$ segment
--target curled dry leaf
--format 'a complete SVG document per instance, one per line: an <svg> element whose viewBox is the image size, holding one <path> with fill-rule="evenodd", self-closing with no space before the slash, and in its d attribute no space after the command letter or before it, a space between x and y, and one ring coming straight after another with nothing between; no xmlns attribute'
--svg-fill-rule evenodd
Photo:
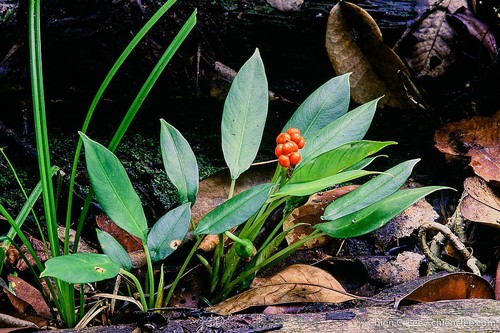
<svg viewBox="0 0 500 333"><path fill-rule="evenodd" d="M500 182L500 111L497 111L492 117L480 116L475 116L470 119L464 119L457 122L447 124L442 128L436 131L434 137L435 147L440 151L446 154L458 156L466 156L471 158L469 164L477 175L488 181Z"/></svg>
<svg viewBox="0 0 500 333"><path fill-rule="evenodd" d="M295 264L268 278L264 278L259 280L248 290L206 309L223 315L236 313L253 306L265 306L278 304L299 303L319 302L328 303L339 303L351 300L356 299L356 296L348 294L336 279L327 272L319 268L312 266L300 264Z"/></svg>
<svg viewBox="0 0 500 333"><path fill-rule="evenodd" d="M35 251L36 255L41 262L47 261L48 257L47 252L50 248L50 244L47 244L47 248L45 247L43 242L35 238L30 235L28 239L32 246ZM22 252L25 256L28 261L29 265L36 266L36 263L34 259L27 249L27 248L24 244L20 247ZM22 257L16 262L16 268L20 271L25 271L28 267L28 265Z"/></svg>
<svg viewBox="0 0 500 333"><path fill-rule="evenodd" d="M325 44L330 61L337 74L352 73L350 77L351 89L351 97L355 103L362 104L379 97L384 96L378 103L379 107L387 106L402 109L415 109L415 104L410 101L405 90L408 89L408 95L419 96L418 92L412 90L413 84L406 87L402 84L401 74L407 78L411 77L406 67L397 54L383 42L382 34L376 23L368 13L360 7L349 2L341 1L332 8L328 18Z"/></svg>
<svg viewBox="0 0 500 333"><path fill-rule="evenodd" d="M290 228L297 224L304 224L297 227L292 230L287 234L286 239L288 245L292 244L301 239L308 236L313 230L312 226L324 222L321 218L324 212L325 207L329 205L334 200L356 189L360 185L350 185L327 191L317 193L311 196L305 204L293 210L292 212L283 223L283 229L285 230ZM301 248L306 249L322 246L332 238L325 236L321 236L305 243Z"/></svg>
<svg viewBox="0 0 500 333"><path fill-rule="evenodd" d="M414 29L411 37L406 39L406 43L408 51L403 55L409 66L414 71L416 79L424 76L433 77L439 77L444 75L448 67L456 61L456 55L457 34L447 21L447 15L455 13L460 7L467 7L467 0L445 0L441 1L429 0L424 0L423 3L429 11ZM410 39L413 43L410 45ZM436 7L436 2L439 3Z"/></svg>
<svg viewBox="0 0 500 333"><path fill-rule="evenodd" d="M433 277L432 276L423 283L419 285L409 293L401 298L397 298L395 304L396 307L403 303L422 302L432 302L442 300L469 299L494 299L494 293L493 288L490 283L480 276L471 273L463 272L458 273L451 273L443 276Z"/></svg>
<svg viewBox="0 0 500 333"><path fill-rule="evenodd" d="M467 220L487 225L496 228L500 228L500 198L493 188L485 181L479 177L476 176L467 178L464 182L464 187L465 195L462 199L459 205L459 210L462 216Z"/></svg>

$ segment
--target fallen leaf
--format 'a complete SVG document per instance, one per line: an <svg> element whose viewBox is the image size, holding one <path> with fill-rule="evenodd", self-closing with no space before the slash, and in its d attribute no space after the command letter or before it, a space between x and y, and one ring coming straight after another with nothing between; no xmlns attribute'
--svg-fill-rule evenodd
<svg viewBox="0 0 500 333"><path fill-rule="evenodd" d="M382 108L386 106L407 110L415 109L416 105L410 101L402 83L401 74L407 78L411 77L406 67L397 54L383 42L382 33L373 18L362 8L354 4L342 0L336 4L330 12L327 23L326 38L325 44L330 61L336 73L340 75L350 72L351 97L355 103L362 104L384 95L378 103L378 107ZM411 90L411 87L406 87L410 95L419 95L419 93Z"/></svg>
<svg viewBox="0 0 500 333"><path fill-rule="evenodd" d="M471 273L463 272L451 273L434 278L430 277L431 278L413 290L407 295L396 299L395 308L402 303L423 302L433 302L441 300L470 299L495 299L493 288L490 283L480 276Z"/></svg>
<svg viewBox="0 0 500 333"><path fill-rule="evenodd" d="M479 51L481 47L487 52L488 56L486 63L490 63L497 58L498 51L495 37L493 33L493 29L488 25L477 18L474 13L465 7L461 7L454 13L448 17L449 22L454 24L457 28L457 31L463 30L464 31L463 35L467 34L474 39L479 46L477 50L475 49L468 52L471 54L485 54Z"/></svg>
<svg viewBox="0 0 500 333"><path fill-rule="evenodd" d="M485 181L479 177L475 176L473 177L468 177L464 182L464 190L466 194L462 199L459 205L459 210L461 214L465 219L500 229L500 197L495 192L493 188Z"/></svg>
<svg viewBox="0 0 500 333"><path fill-rule="evenodd" d="M51 313L49 308L44 299L40 291L19 277L8 275L8 280L11 284L12 289L16 295L16 297L30 305L34 309L37 314L42 316L51 317ZM26 310L26 308L23 309Z"/></svg>
<svg viewBox="0 0 500 333"><path fill-rule="evenodd" d="M30 235L28 239L32 246L35 252L38 259L42 262L46 261L48 258L47 251L50 250L50 245L48 244L46 249L43 242L35 238ZM27 249L27 247L23 244L20 248L22 252L25 256L31 266L35 266L36 265L35 261ZM16 262L16 268L20 271L25 271L28 267L28 265L22 257Z"/></svg>
<svg viewBox="0 0 500 333"><path fill-rule="evenodd" d="M458 43L456 31L451 27L447 21L447 15L455 13L460 7L467 7L467 2L464 0L442 0L437 6L435 0L425 0L419 3L424 5L429 12L423 18L417 26L413 28L413 32L405 40L405 47L401 53L410 67L413 71L416 78L425 77L438 77L443 76L446 72L447 68L455 62L457 57L456 44Z"/></svg>
<svg viewBox="0 0 500 333"><path fill-rule="evenodd" d="M324 212L325 207L334 200L346 194L360 186L358 185L350 185L327 191L317 193L312 195L304 205L294 209L284 222L283 225L283 229L286 230L298 224L305 224L297 227L290 231L286 236L286 240L289 245L294 243L303 238L308 236L314 229L311 227L324 221L320 219ZM328 242L331 238L327 236L322 236L309 241L304 244L300 249L306 249L321 246Z"/></svg>
<svg viewBox="0 0 500 333"><path fill-rule="evenodd" d="M497 111L492 117L482 116L475 116L470 119L464 119L457 122L450 123L435 131L434 138L435 146L440 152L451 155L458 156L466 156L470 158L469 164L477 175L488 181L500 182L500 111Z"/></svg>
<svg viewBox="0 0 500 333"><path fill-rule="evenodd" d="M317 302L328 303L339 303L355 299L358 297L347 293L337 280L327 272L319 268L312 266L300 264L296 264L288 267L269 278L255 279L251 289L248 290L206 309L213 312L223 315L232 314L246 309L253 306L264 306L280 304Z"/></svg>

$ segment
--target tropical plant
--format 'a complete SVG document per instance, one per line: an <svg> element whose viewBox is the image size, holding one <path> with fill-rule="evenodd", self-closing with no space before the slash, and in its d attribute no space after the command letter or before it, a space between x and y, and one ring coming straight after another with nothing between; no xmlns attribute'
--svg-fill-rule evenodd
<svg viewBox="0 0 500 333"><path fill-rule="evenodd" d="M375 113L378 98L348 112L349 100L349 74L334 77L311 94L298 108L278 136L276 152L279 162L271 182L254 186L234 196L235 184L240 175L251 167L259 150L268 109L268 87L263 62L257 49L241 68L232 84L224 105L221 130L222 149L231 177L228 199L199 220L193 231L196 240L163 301L167 305L174 290L191 259L196 255L211 276L208 298L213 302L221 301L230 295L236 286L246 288L259 271L276 263L291 254L309 240L325 235L340 238L356 237L380 228L392 218L421 198L433 192L448 187L432 186L410 189L401 189L419 159L403 162L383 172L364 170L376 157L375 153L396 142L363 140ZM85 146L87 166L94 191L105 212L121 227L142 240L145 251L167 249L168 240L179 240L190 222L182 218L182 232L176 235L162 235L162 246L156 247L150 240L153 230L148 233L142 210L123 167L113 153L82 134ZM179 131L162 119L160 146L166 173L178 191L182 212L187 211L195 201L198 189L198 171L194 155L188 143ZM286 235L292 228L282 231L282 224L292 207L312 194L343 183L373 175L377 175L346 196L329 204L322 218L326 221L315 226L315 231L299 241L280 249ZM99 274L115 262L122 262L104 246L104 250L109 256L90 254L77 254L86 258L86 266L95 268L93 274L81 279L78 283L91 282L110 277ZM78 272L66 272L64 268L76 254L48 260L43 276L55 276L64 281L73 281ZM271 213L285 205L284 217L259 245L255 243ZM218 235L219 242L210 260L196 251L205 235ZM128 267L122 264L113 268L112 274L125 273ZM154 284L150 266L153 259L148 259L149 285ZM160 303L152 300L154 293L151 289L149 305ZM179 219L172 218L167 225L175 225Z"/></svg>
<svg viewBox="0 0 500 333"><path fill-rule="evenodd" d="M58 197L53 184L53 176L58 172L57 168L51 166L51 161L45 104L44 84L42 68L42 50L40 20L40 0L29 0L29 43L31 74L31 81L36 140L40 173L40 182L28 196L20 183L22 189L27 201L15 219L8 212L6 208L0 205L0 214L6 218L11 228L3 240L0 252L0 272L2 271L6 250L18 237L27 248L30 255L34 258L36 267L31 267L36 279L44 268L41 260L33 248L26 235L21 228L32 209L37 199L42 196L46 229L46 238L40 223L38 225L45 248L46 255L55 259L59 257L76 251L80 235L83 228L89 206L92 199L92 190L88 195L77 225L73 249L70 249L70 230L72 218L73 202L73 194L76 172L83 143L80 139L75 150L74 160L69 179L69 194L64 224L65 232L64 241L59 241L58 234L58 222L56 204ZM115 150L152 87L175 53L196 23L196 9L170 43L138 93L108 146L111 151ZM167 0L137 33L119 57L102 82L88 110L81 132L86 132L94 112L106 89L118 70L145 35L172 6L177 0ZM53 282L45 276L44 280L49 288L50 296L45 295L46 302L53 305L56 309L64 326L73 327L77 321L77 309L75 305L75 291L73 283L56 278ZM84 314L83 293L80 298L80 319Z"/></svg>

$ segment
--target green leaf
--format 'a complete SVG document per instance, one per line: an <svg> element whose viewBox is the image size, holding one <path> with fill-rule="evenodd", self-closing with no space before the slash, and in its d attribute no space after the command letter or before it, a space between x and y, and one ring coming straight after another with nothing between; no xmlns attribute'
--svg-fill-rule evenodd
<svg viewBox="0 0 500 333"><path fill-rule="evenodd" d="M251 58L247 60L238 73L233 81L224 105L221 128L222 144L222 148L225 160L230 170L232 179L237 179L241 173L248 169L256 157L261 141L267 115L268 105L268 86L264 66L257 48Z"/></svg>
<svg viewBox="0 0 500 333"><path fill-rule="evenodd" d="M347 238L360 236L376 230L384 225L394 217L400 213L420 199L433 192L446 189L452 189L452 188L441 186L429 186L425 187L400 190L385 198L363 209L345 216L334 221L318 224L313 227L321 230L330 236L336 238Z"/></svg>
<svg viewBox="0 0 500 333"><path fill-rule="evenodd" d="M306 139L333 121L347 112L350 100L350 87L349 80L350 72L342 75L332 78L317 89L300 105L283 128L284 133L288 128L293 127L299 128L303 137Z"/></svg>
<svg viewBox="0 0 500 333"><path fill-rule="evenodd" d="M155 262L163 260L176 250L183 240L188 230L191 217L191 204L188 202L171 210L159 219L151 229L148 235L147 241L147 245L150 252L152 261Z"/></svg>
<svg viewBox="0 0 500 333"><path fill-rule="evenodd" d="M241 224L247 220L259 210L265 202L268 197L270 189L275 185L271 183L257 185L246 190L226 201L207 214L199 221L198 226L195 230L194 233L198 235L205 234L219 234Z"/></svg>
<svg viewBox="0 0 500 333"><path fill-rule="evenodd" d="M354 170L363 169L367 167L369 165L376 159L380 157L389 157L386 155L376 155L378 156L369 157L362 160L352 165L345 169L345 171L349 171Z"/></svg>
<svg viewBox="0 0 500 333"><path fill-rule="evenodd" d="M334 185L339 184L358 178L372 174L380 173L378 172L369 171L361 170L354 170L350 171L347 171L323 178L311 181L296 183L287 183L277 192L272 197L280 197L288 195L293 196L303 196L310 195L317 192L325 189Z"/></svg>
<svg viewBox="0 0 500 333"><path fill-rule="evenodd" d="M380 142L378 141L357 141L344 144L320 155L316 158L305 163L300 163L294 171L288 183L294 183L310 181L330 176L344 170L368 156L377 152L387 146L393 144L397 143L393 141Z"/></svg>
<svg viewBox="0 0 500 333"><path fill-rule="evenodd" d="M77 253L53 258L46 261L45 266L45 270L41 273L40 277L45 277L50 276L72 284L80 284L91 283L108 279L115 277L119 272L121 267L105 254L85 253Z"/></svg>
<svg viewBox="0 0 500 333"><path fill-rule="evenodd" d="M199 178L198 165L194 154L189 144L179 131L162 119L161 120L160 144L162 155L163 163L168 177L171 182L178 190L179 198L181 203L188 201L194 205L199 185Z"/></svg>
<svg viewBox="0 0 500 333"><path fill-rule="evenodd" d="M97 236L102 250L111 260L118 264L127 271L130 271L132 267L132 262L130 257L126 250L122 246L117 240L108 233L100 229L96 229Z"/></svg>
<svg viewBox="0 0 500 333"><path fill-rule="evenodd" d="M146 218L139 198L137 194L134 190L123 166L115 155L104 146L90 139L84 134L80 132L85 148L85 155L87 168L90 180L96 196L104 211L119 227L136 236L145 242L148 228Z"/></svg>
<svg viewBox="0 0 500 333"><path fill-rule="evenodd" d="M353 191L335 200L327 206L322 217L323 220L334 220L364 208L390 195L400 189L411 174L414 166L421 159L414 159L399 164L362 185Z"/></svg>
<svg viewBox="0 0 500 333"><path fill-rule="evenodd" d="M318 131L312 136L308 138L305 146L301 151L303 158L302 164L324 153L345 143L355 141L361 140L368 130L376 110L377 103L380 98L366 103L347 113L329 124Z"/></svg>

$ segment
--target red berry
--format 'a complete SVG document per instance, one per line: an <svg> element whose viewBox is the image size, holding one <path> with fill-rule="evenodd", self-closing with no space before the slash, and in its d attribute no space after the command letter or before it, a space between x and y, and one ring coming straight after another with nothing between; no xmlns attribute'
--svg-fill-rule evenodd
<svg viewBox="0 0 500 333"><path fill-rule="evenodd" d="M300 130L298 128L292 127L288 129L287 132L289 135L298 134L300 135Z"/></svg>
<svg viewBox="0 0 500 333"><path fill-rule="evenodd" d="M277 136L276 141L276 143L279 144L283 144L290 140L290 135L287 133L281 133Z"/></svg>
<svg viewBox="0 0 500 333"><path fill-rule="evenodd" d="M301 133L294 133L290 135L291 137L291 141L296 142L294 143L299 144L300 140L304 138L299 134Z"/></svg>
<svg viewBox="0 0 500 333"><path fill-rule="evenodd" d="M305 139L302 137L298 143L297 141L297 145L299 149L302 149L305 145Z"/></svg>
<svg viewBox="0 0 500 333"><path fill-rule="evenodd" d="M280 155L278 158L278 162L282 167L287 168L290 166L290 162L289 158L285 155Z"/></svg>
<svg viewBox="0 0 500 333"><path fill-rule="evenodd" d="M291 141L289 141L284 144L283 145L282 150L282 154L287 155L291 154L290 153L298 151L298 146L295 142Z"/></svg>
<svg viewBox="0 0 500 333"><path fill-rule="evenodd" d="M291 165L297 165L301 160L301 154L298 152L293 152L288 156Z"/></svg>
<svg viewBox="0 0 500 333"><path fill-rule="evenodd" d="M283 154L282 150L283 146L283 144L278 144L275 149L275 156L278 157Z"/></svg>

